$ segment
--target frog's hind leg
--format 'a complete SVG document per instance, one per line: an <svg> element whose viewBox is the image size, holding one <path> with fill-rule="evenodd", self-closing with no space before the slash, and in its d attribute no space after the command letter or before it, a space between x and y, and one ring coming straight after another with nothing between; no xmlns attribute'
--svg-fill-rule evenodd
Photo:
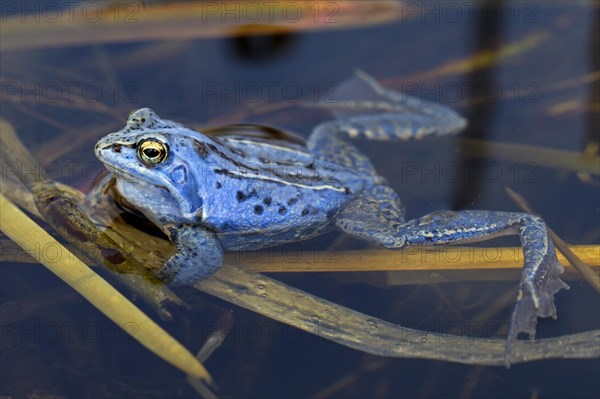
<svg viewBox="0 0 600 399"><path fill-rule="evenodd" d="M378 186L357 198L339 215L336 221L338 227L348 233L388 248L397 249L420 245L440 245L482 241L504 235L519 234L524 253L524 265L517 302L512 316L508 339L508 343L515 339L520 332L525 332L534 337L537 317L556 317L556 310L552 296L562 288L569 288L559 277L564 269L557 259L552 242L547 233L545 224L541 218L529 214L487 211L445 211L433 213L419 218L407 221L390 211L390 203L394 202L395 195L385 197L388 193Z"/></svg>
<svg viewBox="0 0 600 399"><path fill-rule="evenodd" d="M433 136L439 136L460 132L466 125L466 120L446 106L427 102L417 98L384 88L365 72L357 71L356 76L341 84L335 96L335 102L322 102L311 105L331 110L336 116L337 120L324 123L315 128L308 141L307 146L314 154L331 160L345 167L352 168L360 173L375 173L373 167L367 158L351 143L351 139L361 139L385 141L412 140Z"/></svg>

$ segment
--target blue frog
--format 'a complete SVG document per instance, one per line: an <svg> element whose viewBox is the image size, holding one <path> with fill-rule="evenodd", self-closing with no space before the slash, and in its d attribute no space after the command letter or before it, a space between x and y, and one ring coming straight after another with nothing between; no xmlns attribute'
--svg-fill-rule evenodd
<svg viewBox="0 0 600 399"><path fill-rule="evenodd" d="M465 128L467 122L451 109L384 88L370 76L361 71L343 87L363 97L329 104L339 118L318 125L305 143L258 135L237 133L235 128L228 134L210 137L176 122L164 119L148 108L139 109L129 116L124 128L102 138L95 147L95 154L114 176L116 183L114 187L124 208L140 213L161 229L176 246L176 252L156 274L166 282L176 285L191 284L212 275L222 264L224 251L252 250L307 239L337 228L351 235L391 249L400 249L417 245L440 245L474 242L505 235L519 234L524 252L524 268L509 335L515 338L520 331L534 335L537 317L557 316L552 296L562 288L569 288L559 277L563 269L557 258L543 220L530 214L489 211L442 211L405 221L405 211L397 194L375 170L369 159L351 142L355 139L388 141L411 140L456 133Z"/></svg>

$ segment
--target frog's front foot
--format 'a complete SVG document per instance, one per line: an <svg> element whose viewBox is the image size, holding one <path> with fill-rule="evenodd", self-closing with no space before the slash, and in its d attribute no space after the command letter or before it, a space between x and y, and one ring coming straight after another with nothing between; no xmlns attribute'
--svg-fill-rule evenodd
<svg viewBox="0 0 600 399"><path fill-rule="evenodd" d="M223 257L223 251L220 243L216 237L210 232L202 228L196 226L186 225L167 225L164 229L170 239L176 246L177 252L155 273L157 277L166 283L176 286L193 284L209 277L222 265Z"/></svg>

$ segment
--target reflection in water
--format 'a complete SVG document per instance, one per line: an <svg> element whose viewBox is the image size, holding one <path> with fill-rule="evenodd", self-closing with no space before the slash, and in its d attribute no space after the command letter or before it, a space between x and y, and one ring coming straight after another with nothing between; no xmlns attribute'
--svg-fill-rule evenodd
<svg viewBox="0 0 600 399"><path fill-rule="evenodd" d="M600 144L600 78L596 78L589 83L590 89L588 100L588 108L586 114L588 125L588 136L587 140L588 144L596 145L596 149ZM590 72L598 74L600 70L600 7L596 7L593 11L593 19L592 26L590 30L590 51L589 55L590 63ZM599 153L597 148L595 154Z"/></svg>
<svg viewBox="0 0 600 399"><path fill-rule="evenodd" d="M289 52L293 50L297 37L295 33L282 28L282 32L262 35L252 34L244 34L245 27L235 29L240 32L228 40L230 47L234 53L240 60L253 63L269 62L276 58L284 56ZM251 26L250 31L259 29L255 26Z"/></svg>
<svg viewBox="0 0 600 399"><path fill-rule="evenodd" d="M482 7L475 12L475 22L472 26L477 30L473 36L476 42L474 52L479 53L490 51L497 51L503 43L501 25L503 20L499 16L504 8L504 2L487 0ZM454 201L451 209L461 210L471 208L477 201L482 190L484 174L482 169L489 152L482 146L477 158L468 160L463 157L462 161L475 171L472 178L461 180L454 185ZM473 103L469 105L469 112L467 118L469 124L464 136L485 140L492 128L491 124L496 101L477 101L477 98L473 98ZM487 97L486 93L490 93L497 89L493 81L496 67L493 65L487 68L476 68L466 75L465 79L470 87L472 87L473 93L482 93L483 99Z"/></svg>

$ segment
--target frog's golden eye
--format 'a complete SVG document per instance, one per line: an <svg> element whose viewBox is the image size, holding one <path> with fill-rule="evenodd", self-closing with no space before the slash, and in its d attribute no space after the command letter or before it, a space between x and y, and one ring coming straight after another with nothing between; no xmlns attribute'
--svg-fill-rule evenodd
<svg viewBox="0 0 600 399"><path fill-rule="evenodd" d="M153 138L149 138L142 141L138 144L137 151L137 156L144 164L149 165L156 165L164 161L168 158L168 146L164 143L158 140Z"/></svg>

